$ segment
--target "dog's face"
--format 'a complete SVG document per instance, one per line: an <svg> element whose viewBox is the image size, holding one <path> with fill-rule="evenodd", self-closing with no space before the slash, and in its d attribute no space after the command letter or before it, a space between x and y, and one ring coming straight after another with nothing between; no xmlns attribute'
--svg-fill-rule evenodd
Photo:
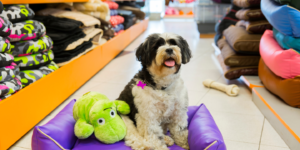
<svg viewBox="0 0 300 150"><path fill-rule="evenodd" d="M189 48L188 43L180 36L175 34L165 33L163 34L151 34L146 40L146 41L139 46L136 52L136 56L138 60L142 63L142 66L147 68L150 72L156 75L163 76L165 76L176 73L179 71L181 64L185 64L188 63L191 57L191 52Z"/></svg>

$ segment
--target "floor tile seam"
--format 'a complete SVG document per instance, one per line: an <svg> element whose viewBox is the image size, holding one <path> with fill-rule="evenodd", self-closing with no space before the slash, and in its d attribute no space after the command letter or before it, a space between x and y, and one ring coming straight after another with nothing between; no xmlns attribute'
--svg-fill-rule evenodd
<svg viewBox="0 0 300 150"><path fill-rule="evenodd" d="M275 145L264 144L260 144L260 145L265 146L269 146L281 148L289 148L287 145L286 147Z"/></svg>
<svg viewBox="0 0 300 150"><path fill-rule="evenodd" d="M262 115L258 115L257 113L257 115L251 114L243 114L234 112L222 111L215 110L209 109L209 111L217 112L222 113L227 113L240 115L251 116L264 117ZM204 102L204 104L205 104L205 103Z"/></svg>
<svg viewBox="0 0 300 150"><path fill-rule="evenodd" d="M264 116L264 119L262 127L261 134L259 142L259 150L260 150L261 140L262 140L263 132L264 127L266 118Z"/></svg>

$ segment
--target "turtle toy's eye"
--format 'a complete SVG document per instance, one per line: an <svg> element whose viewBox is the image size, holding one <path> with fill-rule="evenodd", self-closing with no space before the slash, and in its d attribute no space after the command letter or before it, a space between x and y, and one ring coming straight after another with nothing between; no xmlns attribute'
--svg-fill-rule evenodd
<svg viewBox="0 0 300 150"><path fill-rule="evenodd" d="M105 123L105 119L101 118L99 120L98 118L98 122L100 125L104 125Z"/></svg>
<svg viewBox="0 0 300 150"><path fill-rule="evenodd" d="M116 115L116 114L114 110L112 110L110 111L110 115L113 119Z"/></svg>

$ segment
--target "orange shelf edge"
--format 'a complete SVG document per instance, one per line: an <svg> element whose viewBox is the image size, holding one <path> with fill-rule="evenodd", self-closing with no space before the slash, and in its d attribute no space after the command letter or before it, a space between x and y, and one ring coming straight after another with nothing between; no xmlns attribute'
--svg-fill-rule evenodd
<svg viewBox="0 0 300 150"><path fill-rule="evenodd" d="M241 78L244 83L251 89L252 89L256 87L264 87L264 86L252 84L243 76Z"/></svg>
<svg viewBox="0 0 300 150"><path fill-rule="evenodd" d="M2 0L1 2L4 4L26 4L24 3L29 4L45 3L58 3L73 2L88 2L88 0L25 0L27 1L21 0Z"/></svg>
<svg viewBox="0 0 300 150"><path fill-rule="evenodd" d="M137 24L100 46L98 46L93 50L59 69L25 88L5 100L0 102L0 150L6 150L37 124L52 111L64 101L107 64L113 59L136 38L147 29L149 19L147 19Z"/></svg>

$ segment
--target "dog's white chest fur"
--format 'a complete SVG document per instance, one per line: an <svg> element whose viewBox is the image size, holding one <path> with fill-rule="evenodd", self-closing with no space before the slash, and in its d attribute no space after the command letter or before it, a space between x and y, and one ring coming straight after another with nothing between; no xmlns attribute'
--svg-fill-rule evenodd
<svg viewBox="0 0 300 150"><path fill-rule="evenodd" d="M135 106L137 107L139 114L148 114L144 116L148 116L152 118L156 118L158 122L165 121L169 120L167 119L173 115L176 115L176 110L178 109L180 110L186 108L188 104L187 105L188 100L187 91L185 87L181 78L177 78L167 89L163 90L156 90L151 87L147 86L144 87L144 89L136 85L133 87L132 92L134 99ZM136 83L140 82L139 81L138 79Z"/></svg>

